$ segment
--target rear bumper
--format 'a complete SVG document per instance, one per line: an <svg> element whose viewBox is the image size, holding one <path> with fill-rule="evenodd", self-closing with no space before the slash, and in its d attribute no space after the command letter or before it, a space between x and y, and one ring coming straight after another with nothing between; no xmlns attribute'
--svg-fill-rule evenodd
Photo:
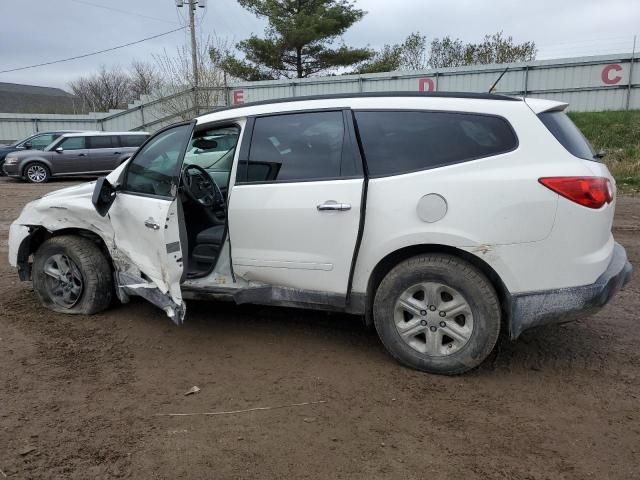
<svg viewBox="0 0 640 480"><path fill-rule="evenodd" d="M534 327L551 323L561 323L577 319L593 313L608 303L619 290L630 281L631 275L633 269L627 258L626 251L620 244L616 243L614 247L612 259L604 273L591 285L512 295L511 299L510 332L512 339L516 339L522 332Z"/></svg>

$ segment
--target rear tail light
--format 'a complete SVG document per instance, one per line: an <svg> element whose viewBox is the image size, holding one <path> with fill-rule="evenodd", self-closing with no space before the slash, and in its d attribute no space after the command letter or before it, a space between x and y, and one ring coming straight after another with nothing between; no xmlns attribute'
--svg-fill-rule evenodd
<svg viewBox="0 0 640 480"><path fill-rule="evenodd" d="M586 207L594 209L599 209L607 203L611 203L613 199L613 189L611 183L608 178L602 177L543 177L538 180L541 184L560 195L574 202Z"/></svg>

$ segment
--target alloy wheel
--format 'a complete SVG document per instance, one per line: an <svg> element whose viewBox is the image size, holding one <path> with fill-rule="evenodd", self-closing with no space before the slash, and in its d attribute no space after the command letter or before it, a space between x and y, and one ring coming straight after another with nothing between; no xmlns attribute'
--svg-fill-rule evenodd
<svg viewBox="0 0 640 480"><path fill-rule="evenodd" d="M67 255L57 254L48 258L44 264L44 272L47 276L45 282L45 286L48 296L57 305L67 309L71 308L78 302L82 295L83 289L83 280L81 272L75 263Z"/></svg>
<svg viewBox="0 0 640 480"><path fill-rule="evenodd" d="M395 304L394 311L394 322L398 333L404 342L412 348L420 353L432 356L444 356L452 354L458 351L468 343L473 331L473 314L469 303L460 292L446 285L433 282L425 282L410 287L401 294Z"/></svg>
<svg viewBox="0 0 640 480"><path fill-rule="evenodd" d="M27 168L27 173L26 171L27 176L32 182L37 183L42 183L47 177L47 173L44 166L38 165L32 165Z"/></svg>

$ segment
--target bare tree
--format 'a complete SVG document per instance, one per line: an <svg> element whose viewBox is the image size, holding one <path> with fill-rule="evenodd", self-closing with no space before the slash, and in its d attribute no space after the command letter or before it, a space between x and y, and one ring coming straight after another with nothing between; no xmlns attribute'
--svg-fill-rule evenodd
<svg viewBox="0 0 640 480"><path fill-rule="evenodd" d="M403 70L422 70L426 69L428 64L427 45L427 37L417 32L412 32L400 46L401 52L401 65Z"/></svg>
<svg viewBox="0 0 640 480"><path fill-rule="evenodd" d="M456 67L465 65L465 46L460 39L453 39L448 36L441 39L435 38L431 43L431 49L428 64L433 68Z"/></svg>
<svg viewBox="0 0 640 480"><path fill-rule="evenodd" d="M162 103L161 110L168 115L175 115L187 120L202 111L219 105L223 105L225 101L225 75L219 65L220 56L215 53L228 51L228 47L225 42L212 37L208 37L198 42L197 52L199 88L195 92L195 80L193 75L192 58L189 47L185 46L178 47L173 56L165 50L162 54L154 56L162 82L164 97Z"/></svg>
<svg viewBox="0 0 640 480"><path fill-rule="evenodd" d="M537 50L534 42L526 42L519 44L515 44L511 36L505 37L501 31L491 35L486 35L481 43L475 45L469 44L466 56L471 59L473 64L494 64L527 61L534 60L537 52Z"/></svg>
<svg viewBox="0 0 640 480"><path fill-rule="evenodd" d="M417 32L413 32L400 44L384 45L382 49L373 53L370 59L360 64L354 73L367 73L386 72L400 70L423 70L427 68L427 37Z"/></svg>
<svg viewBox="0 0 640 480"><path fill-rule="evenodd" d="M432 41L429 61L429 65L434 68L451 67L480 64L495 64L527 61L534 60L537 52L535 42L527 42L516 44L511 36L505 37L501 31L491 35L485 35L483 42L465 44L459 39L453 39L447 36L441 39L436 38Z"/></svg>
<svg viewBox="0 0 640 480"><path fill-rule="evenodd" d="M128 75L117 67L109 70L103 65L97 73L86 77L82 77L69 83L69 87L74 95L79 98L85 108L95 111L107 111L110 109L125 108L130 98L130 79Z"/></svg>
<svg viewBox="0 0 640 480"><path fill-rule="evenodd" d="M160 74L156 66L150 63L136 60L132 62L129 69L130 83L130 100L138 99L143 95L148 95L159 88L162 83Z"/></svg>

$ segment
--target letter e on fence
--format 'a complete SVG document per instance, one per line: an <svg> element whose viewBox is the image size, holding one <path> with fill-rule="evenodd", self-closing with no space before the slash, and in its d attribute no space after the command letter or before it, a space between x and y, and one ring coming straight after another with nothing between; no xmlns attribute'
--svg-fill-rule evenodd
<svg viewBox="0 0 640 480"><path fill-rule="evenodd" d="M604 84L609 85L613 85L617 84L622 80L622 76L612 72L621 72L623 69L621 65L617 64L609 64L604 67L601 73L601 79Z"/></svg>
<svg viewBox="0 0 640 480"><path fill-rule="evenodd" d="M420 78L419 81L419 86L418 90L422 92L428 91L427 92L435 91L435 84L432 78Z"/></svg>
<svg viewBox="0 0 640 480"><path fill-rule="evenodd" d="M244 90L234 90L233 93L233 103L234 105L243 104L245 103L244 94Z"/></svg>

